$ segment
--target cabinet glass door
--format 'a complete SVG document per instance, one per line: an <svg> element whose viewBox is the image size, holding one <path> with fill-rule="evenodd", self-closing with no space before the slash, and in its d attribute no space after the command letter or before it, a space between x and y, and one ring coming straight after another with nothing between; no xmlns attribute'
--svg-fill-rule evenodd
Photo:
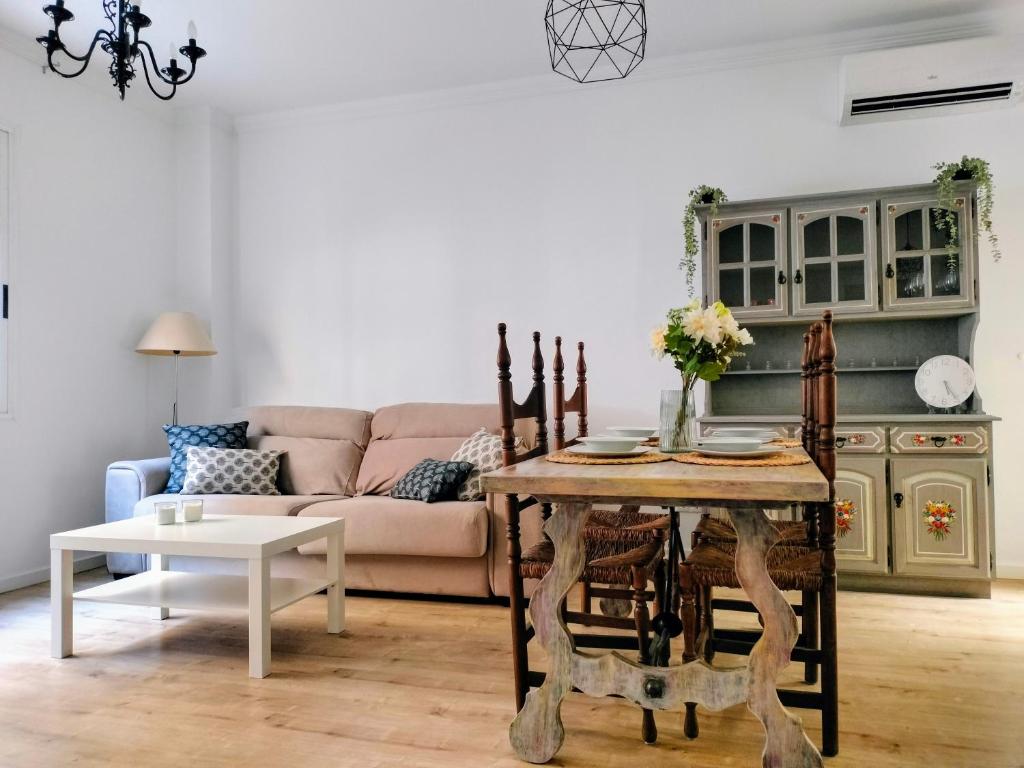
<svg viewBox="0 0 1024 768"><path fill-rule="evenodd" d="M877 309L877 295L874 202L839 207L794 208L791 213L793 237L793 271L790 277L793 284L794 314L819 314L824 308L832 308L837 312L867 312Z"/></svg>
<svg viewBox="0 0 1024 768"><path fill-rule="evenodd" d="M785 222L783 212L745 216L728 216L716 217L709 222L709 261L710 271L708 289L710 301L720 300L729 307L735 315L745 317L773 317L786 314L788 301L785 255Z"/></svg>
<svg viewBox="0 0 1024 768"><path fill-rule="evenodd" d="M892 463L894 571L898 574L949 577L975 577L986 578L990 575L986 469L986 460L982 458L955 458L940 463L932 459L893 458Z"/></svg>
<svg viewBox="0 0 1024 768"><path fill-rule="evenodd" d="M885 457L842 457L838 461L835 484L836 500L836 550L837 566L840 571L876 573L886 573L888 569L888 523L887 518Z"/></svg>
<svg viewBox="0 0 1024 768"><path fill-rule="evenodd" d="M934 200L902 202L882 201L886 224L884 235L885 252L884 299L886 308L926 309L944 307L971 306L973 302L973 236L969 196L957 197L954 203L958 234L955 248L949 250L947 232L938 225L947 212Z"/></svg>

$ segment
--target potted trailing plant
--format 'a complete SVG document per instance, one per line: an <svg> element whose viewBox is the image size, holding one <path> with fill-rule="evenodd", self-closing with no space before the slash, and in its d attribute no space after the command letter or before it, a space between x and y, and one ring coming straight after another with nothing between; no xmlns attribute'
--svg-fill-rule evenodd
<svg viewBox="0 0 1024 768"><path fill-rule="evenodd" d="M972 180L978 187L978 209L979 227L986 232L994 260L998 261L1001 256L997 237L992 228L992 216L994 184L988 162L982 159L965 156L959 161L949 163L939 162L933 167L937 172L934 182L938 189L938 201L941 212L935 222L936 226L946 234L947 240L948 267L952 272L958 268L959 235L958 226L958 218L955 207L956 182Z"/></svg>
<svg viewBox="0 0 1024 768"><path fill-rule="evenodd" d="M685 269L689 297L693 297L696 260L699 246L696 234L696 207L700 205L710 205L709 214L713 217L718 213L718 205L727 201L727 196L720 188L701 185L689 191L689 198L683 219L684 229L684 255L680 262L679 269Z"/></svg>
<svg viewBox="0 0 1024 768"><path fill-rule="evenodd" d="M726 371L733 360L744 355L740 348L754 343L749 330L741 328L729 309L720 300L705 308L696 298L682 308L673 308L668 311L665 324L653 330L651 336L652 352L660 359L669 356L682 378L683 389L662 391L660 447L663 452L678 452L692 447L696 441L696 417L693 400L693 388L698 380L715 381Z"/></svg>

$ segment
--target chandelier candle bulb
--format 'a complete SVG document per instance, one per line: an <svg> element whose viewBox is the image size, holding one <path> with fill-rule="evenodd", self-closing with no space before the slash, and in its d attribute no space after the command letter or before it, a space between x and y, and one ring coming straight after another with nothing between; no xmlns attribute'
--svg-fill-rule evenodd
<svg viewBox="0 0 1024 768"><path fill-rule="evenodd" d="M197 31L197 27L194 20L189 20L187 27L187 35L190 41L193 45L198 36Z"/></svg>

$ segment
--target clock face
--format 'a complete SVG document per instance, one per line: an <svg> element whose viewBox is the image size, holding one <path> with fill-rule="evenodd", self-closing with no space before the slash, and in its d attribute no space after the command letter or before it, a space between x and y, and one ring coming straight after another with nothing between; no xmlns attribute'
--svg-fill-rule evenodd
<svg viewBox="0 0 1024 768"><path fill-rule="evenodd" d="M929 405L939 408L949 408L961 404L973 393L975 385L975 373L967 362L955 356L947 355L940 355L927 360L919 369L915 378L915 385L918 395Z"/></svg>

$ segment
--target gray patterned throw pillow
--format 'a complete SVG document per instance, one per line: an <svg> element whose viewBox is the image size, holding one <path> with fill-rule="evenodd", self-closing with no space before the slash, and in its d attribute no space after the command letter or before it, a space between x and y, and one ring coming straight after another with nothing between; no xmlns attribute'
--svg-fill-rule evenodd
<svg viewBox="0 0 1024 768"><path fill-rule="evenodd" d="M456 492L459 501L473 501L483 497L481 474L501 468L502 464L501 440L499 436L489 433L486 428L481 428L464 442L452 457L451 461L465 461L474 465L472 471Z"/></svg>
<svg viewBox="0 0 1024 768"><path fill-rule="evenodd" d="M473 467L467 462L442 461L433 459L424 459L416 465L397 482L390 494L392 498L411 499L431 503L439 501L451 501L456 499L456 491Z"/></svg>
<svg viewBox="0 0 1024 768"><path fill-rule="evenodd" d="M270 450L231 449L190 447L187 451L186 474L181 493L190 494L281 495L276 487L282 451Z"/></svg>

